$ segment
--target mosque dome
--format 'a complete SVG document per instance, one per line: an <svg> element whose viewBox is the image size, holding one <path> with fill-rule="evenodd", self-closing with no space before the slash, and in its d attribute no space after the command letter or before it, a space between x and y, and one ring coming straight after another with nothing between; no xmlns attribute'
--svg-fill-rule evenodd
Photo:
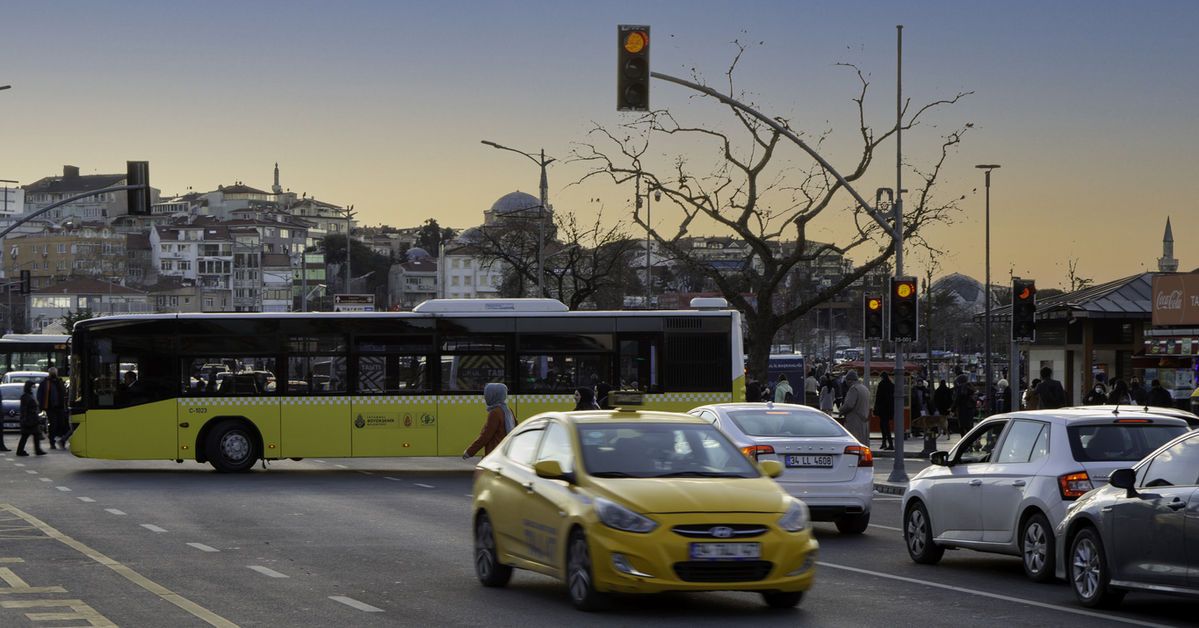
<svg viewBox="0 0 1199 628"><path fill-rule="evenodd" d="M499 198L491 207L491 211L495 216L516 212L526 211L540 207L540 200L535 196L519 191L515 191Z"/></svg>
<svg viewBox="0 0 1199 628"><path fill-rule="evenodd" d="M455 242L462 244L478 244L482 239L482 233L478 227L472 227L463 231L456 237Z"/></svg>
<svg viewBox="0 0 1199 628"><path fill-rule="evenodd" d="M412 262L431 258L430 254L422 248L418 247L414 247L407 250L406 254L408 262Z"/></svg>

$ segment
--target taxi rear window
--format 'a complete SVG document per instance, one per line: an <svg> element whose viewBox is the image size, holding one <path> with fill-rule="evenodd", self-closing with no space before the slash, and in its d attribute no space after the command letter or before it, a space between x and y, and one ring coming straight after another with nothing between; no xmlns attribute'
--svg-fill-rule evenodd
<svg viewBox="0 0 1199 628"><path fill-rule="evenodd" d="M778 437L829 437L844 436L845 432L837 423L822 413L789 411L785 410L753 409L729 411L729 416L735 425L745 434L749 436Z"/></svg>
<svg viewBox="0 0 1199 628"><path fill-rule="evenodd" d="M1185 426L1144 423L1126 423L1124 424L1109 424L1069 426L1067 430L1068 438L1075 460L1081 462L1124 461L1138 461L1167 442L1187 431Z"/></svg>

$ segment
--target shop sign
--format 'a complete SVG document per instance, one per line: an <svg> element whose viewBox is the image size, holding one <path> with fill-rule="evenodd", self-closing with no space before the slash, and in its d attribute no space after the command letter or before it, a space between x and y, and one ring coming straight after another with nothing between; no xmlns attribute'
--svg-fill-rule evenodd
<svg viewBox="0 0 1199 628"><path fill-rule="evenodd" d="M1187 274L1165 274L1155 276L1152 281L1152 324L1156 326L1187 325L1199 325L1199 273L1189 273Z"/></svg>

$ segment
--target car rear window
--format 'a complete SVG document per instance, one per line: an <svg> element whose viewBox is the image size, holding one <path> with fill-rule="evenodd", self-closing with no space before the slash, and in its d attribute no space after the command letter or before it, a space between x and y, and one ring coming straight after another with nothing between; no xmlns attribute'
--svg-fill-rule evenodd
<svg viewBox="0 0 1199 628"><path fill-rule="evenodd" d="M1067 430L1069 441L1075 460L1081 462L1124 461L1138 461L1167 442L1187 431L1186 426L1130 423L1132 424L1110 424L1069 426Z"/></svg>
<svg viewBox="0 0 1199 628"><path fill-rule="evenodd" d="M729 411L729 415L734 424L745 434L751 436L786 437L829 437L844 436L845 433L837 423L822 413L775 409Z"/></svg>

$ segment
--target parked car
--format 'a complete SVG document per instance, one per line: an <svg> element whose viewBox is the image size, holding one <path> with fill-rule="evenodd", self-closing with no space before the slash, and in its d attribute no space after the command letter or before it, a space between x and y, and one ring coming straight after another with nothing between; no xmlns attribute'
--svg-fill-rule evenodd
<svg viewBox="0 0 1199 628"><path fill-rule="evenodd" d="M688 412L712 423L747 455L758 461L773 460L779 462L784 470L777 480L788 493L802 499L808 506L813 520L834 522L840 532L858 534L864 532L869 524L873 492L873 453L860 443L843 427L825 413L807 406L769 403L731 403L702 406Z"/></svg>
<svg viewBox="0 0 1199 628"><path fill-rule="evenodd" d="M485 587L503 587L517 567L564 580L570 599L581 611L599 608L608 592L637 593L733 590L759 592L770 607L794 607L814 580L817 548L804 502L786 494L770 477L782 470L777 462L752 463L718 430L693 416L661 412L594 411L540 414L524 421L476 466L472 506L475 574Z"/></svg>
<svg viewBox="0 0 1199 628"><path fill-rule="evenodd" d="M41 381L48 377L48 372L42 371L19 371L15 370L4 374L0 382L5 384L14 383L23 383L27 381L33 381L40 384Z"/></svg>
<svg viewBox="0 0 1199 628"><path fill-rule="evenodd" d="M6 384L0 384L0 415L2 415L3 425L3 430L8 431L19 432L20 398L23 393L24 383L8 383Z"/></svg>
<svg viewBox="0 0 1199 628"><path fill-rule="evenodd" d="M1123 407L1118 411L1082 407L1005 414L987 418L964 437L950 452L936 452L929 457L933 465L916 474L902 500L903 532L909 556L917 563L936 564L946 548L963 548L1021 556L1026 575L1037 581L1051 580L1055 573L1055 525L1064 518L1068 504L1096 487L1105 485L1112 472L1140 459L1188 430L1185 420Z"/></svg>
<svg viewBox="0 0 1199 628"><path fill-rule="evenodd" d="M1199 567L1199 531L1194 521L1199 511L1199 432L1191 431L1161 447L1132 468L1119 469L1112 474L1108 485L1088 493L1071 505L1066 516L1056 529L1057 552L1056 575L1066 578L1080 604L1091 607L1109 607L1118 604L1128 591L1138 590L1199 596L1199 584L1194 575Z"/></svg>

